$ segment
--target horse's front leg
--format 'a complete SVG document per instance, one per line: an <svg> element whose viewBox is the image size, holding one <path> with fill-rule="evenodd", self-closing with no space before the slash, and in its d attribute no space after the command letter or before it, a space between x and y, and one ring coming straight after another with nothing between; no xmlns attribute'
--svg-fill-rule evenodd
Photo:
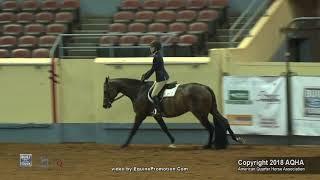
<svg viewBox="0 0 320 180"><path fill-rule="evenodd" d="M143 115L136 114L135 119L135 121L133 127L127 140L126 143L121 146L123 148L127 147L130 143L132 139L132 138L135 134L142 122L146 117L147 116Z"/></svg>
<svg viewBox="0 0 320 180"><path fill-rule="evenodd" d="M174 144L175 140L174 138L169 131L162 117L154 117L156 121L157 121L161 128L167 135L169 138L171 142L172 143L168 146L174 148L175 146Z"/></svg>

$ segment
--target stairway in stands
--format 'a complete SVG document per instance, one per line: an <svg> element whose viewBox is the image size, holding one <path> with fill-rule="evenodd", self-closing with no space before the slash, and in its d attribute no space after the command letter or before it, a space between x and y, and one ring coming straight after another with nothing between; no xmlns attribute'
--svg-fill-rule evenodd
<svg viewBox="0 0 320 180"><path fill-rule="evenodd" d="M81 18L80 23L80 25L78 29L72 31L73 34L100 34L105 33L108 31L109 25L112 21L112 18ZM66 45L69 47L98 47L99 41L99 37L89 36L75 36L70 39ZM97 50L95 49L84 48L82 49L68 49L66 53L65 54L64 58L93 58L97 57Z"/></svg>
<svg viewBox="0 0 320 180"><path fill-rule="evenodd" d="M255 24L258 19L256 19L245 29L244 29L243 33L236 41L236 42L231 43L228 41L232 38L231 34L235 35L236 34L240 31L241 27L243 27L250 17L245 17L240 21L235 29L231 30L228 29L236 22L239 17L235 16L230 16L232 17L228 17L228 22L221 27L216 29L216 36L210 39L209 40L207 44L208 49L218 48L222 48L237 47L242 40L244 38L249 35L249 32L250 30Z"/></svg>

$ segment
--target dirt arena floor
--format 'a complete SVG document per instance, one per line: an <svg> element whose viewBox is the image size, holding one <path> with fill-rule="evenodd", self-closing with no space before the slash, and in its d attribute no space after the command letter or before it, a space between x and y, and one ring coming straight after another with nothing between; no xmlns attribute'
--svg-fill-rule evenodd
<svg viewBox="0 0 320 180"><path fill-rule="evenodd" d="M237 171L237 161L249 157L276 157L293 156L320 157L320 147L308 147L264 146L231 145L228 150L203 150L200 146L192 145L177 145L177 149L170 149L165 145L132 145L125 149L120 149L119 146L112 145L82 144L52 144L48 145L30 144L0 144L0 180L9 180L19 179L28 180L70 180L125 179L130 180L137 179L141 180L148 179L175 179L188 179L192 180L215 179L243 179L247 180L254 179L271 179L275 180L280 179L320 179L320 175L292 174L244 174ZM181 167L180 171L166 172L159 172L155 171L147 172L140 172L118 171L113 168L125 168L127 167L136 168L149 167L165 168L176 167ZM32 153L32 167L26 168L21 168L19 162L19 153ZM48 167L44 166L40 163L41 158L48 159Z"/></svg>

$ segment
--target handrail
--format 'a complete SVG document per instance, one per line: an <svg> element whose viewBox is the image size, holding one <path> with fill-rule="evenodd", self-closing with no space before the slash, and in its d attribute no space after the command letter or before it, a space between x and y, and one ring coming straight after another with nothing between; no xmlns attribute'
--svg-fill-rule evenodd
<svg viewBox="0 0 320 180"><path fill-rule="evenodd" d="M229 34L230 38L229 36L230 40L233 34L231 33L232 31L233 30L237 27L244 18L249 12L253 7L255 4L257 0L253 0L242 14L237 19L234 23L229 29Z"/></svg>
<svg viewBox="0 0 320 180"><path fill-rule="evenodd" d="M293 24L299 21L304 21L308 20L306 21L313 20L320 20L320 17L298 17L300 18L296 18L291 21L286 27L286 28L290 28Z"/></svg>
<svg viewBox="0 0 320 180"><path fill-rule="evenodd" d="M49 57L52 58L55 56L55 52L58 48L59 50L59 56L60 56L65 53L62 51L65 49L99 49L103 48L114 49L119 49L124 47L111 45L109 46L96 46L88 47L90 46L73 47L67 46L69 47L64 47L62 43L64 37L76 37L74 36L81 37L89 37L96 36L94 37L111 36L131 35L141 36L146 35L151 35L160 36L165 35L170 36L161 44L164 46L168 46L171 39L179 34L180 33L174 32L163 33L157 32L141 33L137 32L121 33L116 32L112 32L110 33L103 33L95 34L97 33L89 34L60 34L54 43L53 47L51 48ZM148 46L142 45L138 46L125 46L126 48L130 47L131 48L145 48Z"/></svg>
<svg viewBox="0 0 320 180"><path fill-rule="evenodd" d="M229 44L231 45L242 35L244 31L253 21L258 15L258 14L262 12L269 2L269 0L265 0L257 9L251 17L246 22L240 29L235 36L230 36L230 39ZM252 1L255 2L259 2L257 1Z"/></svg>
<svg viewBox="0 0 320 180"><path fill-rule="evenodd" d="M58 36L55 41L53 45L50 50L49 54L49 58L55 58L55 52L62 38L61 35L58 35Z"/></svg>

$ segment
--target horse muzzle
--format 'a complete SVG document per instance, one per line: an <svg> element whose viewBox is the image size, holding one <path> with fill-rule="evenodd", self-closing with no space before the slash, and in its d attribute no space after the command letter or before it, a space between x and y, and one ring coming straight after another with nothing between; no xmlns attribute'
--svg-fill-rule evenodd
<svg viewBox="0 0 320 180"><path fill-rule="evenodd" d="M112 107L111 103L104 103L103 106L103 108L107 109Z"/></svg>

